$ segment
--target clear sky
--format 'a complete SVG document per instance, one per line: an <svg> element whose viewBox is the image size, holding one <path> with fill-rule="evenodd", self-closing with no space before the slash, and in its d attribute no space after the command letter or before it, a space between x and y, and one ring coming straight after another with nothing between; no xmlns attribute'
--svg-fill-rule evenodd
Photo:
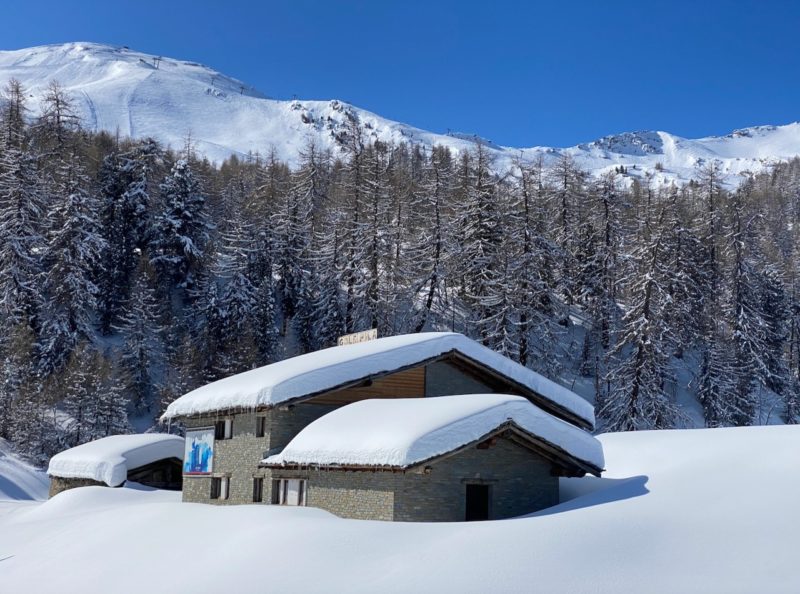
<svg viewBox="0 0 800 594"><path fill-rule="evenodd" d="M36 0L5 2L0 20L0 50L71 41L91 41L128 46L136 50L199 62L240 79L275 98L342 99L386 117L438 132L451 130L478 134L497 143L513 146L567 146L617 132L656 128L689 137L723 134L740 127L800 121L800 2L789 0L604 1L410 0L337 1L333 0L135 0Z"/></svg>

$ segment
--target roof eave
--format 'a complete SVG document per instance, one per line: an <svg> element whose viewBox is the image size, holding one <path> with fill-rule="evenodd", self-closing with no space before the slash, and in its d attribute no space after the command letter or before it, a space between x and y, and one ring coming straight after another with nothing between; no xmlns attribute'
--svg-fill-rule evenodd
<svg viewBox="0 0 800 594"><path fill-rule="evenodd" d="M570 466L580 472L569 476L581 476L580 471L600 477L604 469L598 467L590 462L577 458L562 448L528 432L512 421L508 421L474 440L453 449L407 465L351 464L301 463L270 463L260 462L258 466L262 468L292 470L354 471L368 471L413 472L423 470L425 466L460 453L483 442L508 432L513 432L529 443L529 448L540 455L544 454L551 462L566 468Z"/></svg>
<svg viewBox="0 0 800 594"><path fill-rule="evenodd" d="M562 406L549 398L518 382L494 369L475 360L457 349L453 348L438 355L403 366L388 370L384 370L366 375L325 389L287 399L277 403L258 405L251 407L235 407L223 408L185 415L177 414L167 416L167 412L160 418L161 422L183 419L199 418L206 416L222 416L235 413L264 411L297 404L311 400L323 394L355 387L367 380L380 378L432 363L453 358L462 360L511 385L517 390L547 412L564 419L577 426L588 431L594 430L593 422Z"/></svg>

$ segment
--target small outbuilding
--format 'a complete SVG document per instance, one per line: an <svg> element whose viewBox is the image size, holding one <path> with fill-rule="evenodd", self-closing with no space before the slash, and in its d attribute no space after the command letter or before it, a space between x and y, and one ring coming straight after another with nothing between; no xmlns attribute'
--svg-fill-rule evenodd
<svg viewBox="0 0 800 594"><path fill-rule="evenodd" d="M267 457L260 465L272 471L274 504L307 505L322 508L342 517L394 521L451 521L501 519L533 512L559 503L559 476L582 476L588 472L599 477L603 466L602 445L586 431L544 412L524 397L499 394L471 394L433 398L375 399L356 402L333 411L307 425L280 453Z"/></svg>
<svg viewBox="0 0 800 594"><path fill-rule="evenodd" d="M156 488L172 490L182 490L182 461L185 441L176 435L157 434L144 434L109 436L68 449L51 458L47 472L51 479L50 497L68 489L92 485L114 487L122 486L127 480Z"/></svg>

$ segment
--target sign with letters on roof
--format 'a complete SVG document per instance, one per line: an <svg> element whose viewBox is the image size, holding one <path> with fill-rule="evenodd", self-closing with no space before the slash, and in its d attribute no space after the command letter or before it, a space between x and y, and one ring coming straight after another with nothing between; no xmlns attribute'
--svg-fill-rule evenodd
<svg viewBox="0 0 800 594"><path fill-rule="evenodd" d="M377 339L378 337L377 328L342 336L338 338L338 346L361 343Z"/></svg>

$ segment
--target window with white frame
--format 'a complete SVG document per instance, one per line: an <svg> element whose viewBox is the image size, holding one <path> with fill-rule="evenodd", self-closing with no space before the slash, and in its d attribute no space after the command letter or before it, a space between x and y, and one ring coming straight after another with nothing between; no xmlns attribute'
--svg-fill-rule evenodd
<svg viewBox="0 0 800 594"><path fill-rule="evenodd" d="M306 506L307 484L307 479L278 479L273 481L272 503L279 505Z"/></svg>
<svg viewBox="0 0 800 594"><path fill-rule="evenodd" d="M215 426L215 440L226 440L232 438L232 419L223 419L225 420L216 421Z"/></svg>
<svg viewBox="0 0 800 594"><path fill-rule="evenodd" d="M229 485L230 477L211 477L211 488L210 499L215 500L225 500L228 498L229 490Z"/></svg>

